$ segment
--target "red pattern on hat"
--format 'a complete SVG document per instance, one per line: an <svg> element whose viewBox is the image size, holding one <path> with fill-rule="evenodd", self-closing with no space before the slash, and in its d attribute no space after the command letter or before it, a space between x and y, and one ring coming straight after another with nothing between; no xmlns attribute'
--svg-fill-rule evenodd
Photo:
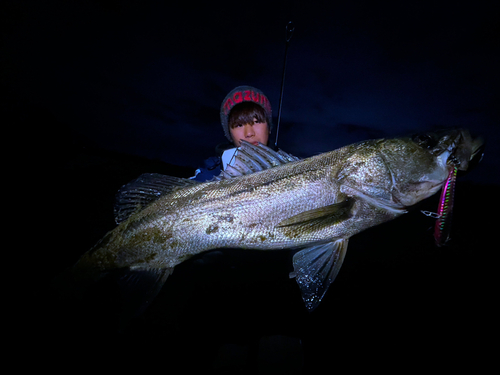
<svg viewBox="0 0 500 375"><path fill-rule="evenodd" d="M220 115L222 124L226 137L231 141L230 133L228 127L228 115L232 108L236 105L243 102L252 101L262 106L266 113L266 117L268 120L268 126L272 129L272 111L270 103L268 99L264 93L258 89L250 86L239 86L231 91L222 102Z"/></svg>

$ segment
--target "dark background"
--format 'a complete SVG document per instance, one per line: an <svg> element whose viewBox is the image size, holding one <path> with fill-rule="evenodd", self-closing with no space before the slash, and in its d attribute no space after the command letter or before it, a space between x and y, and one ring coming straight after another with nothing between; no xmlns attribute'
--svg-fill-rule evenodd
<svg viewBox="0 0 500 375"><path fill-rule="evenodd" d="M83 365L127 369L131 366L160 366L219 373L313 373L326 367L334 371L338 366L423 367L431 363L446 367L480 363L490 355L480 338L491 331L493 272L494 230L498 223L499 103L499 6L497 2L362 2L303 2L299 1L174 3L159 1L5 1L2 5L1 107L6 145L14 149L7 161L28 180L23 186L23 224L35 228L36 239L21 249L25 260L39 271L25 300L29 307L23 310L38 329L29 332L29 338L53 365L64 358ZM484 158L477 168L458 180L452 242L440 250L433 245L432 220L415 211L398 220L368 230L351 239L344 266L319 308L312 315L305 310L296 284L289 278L291 252L258 253L234 250L208 253L178 266L151 307L122 333L116 328L116 293L98 293L83 304L61 301L48 292L49 281L74 262L113 226L112 199L120 186L144 172L154 172L189 177L224 139L218 113L222 98L237 85L252 85L264 91L271 101L276 116L285 42L285 26L290 19L297 26L290 45L279 147L302 158L368 138L389 137L440 127L465 127L488 141ZM423 203L419 209L436 210L438 196Z"/></svg>

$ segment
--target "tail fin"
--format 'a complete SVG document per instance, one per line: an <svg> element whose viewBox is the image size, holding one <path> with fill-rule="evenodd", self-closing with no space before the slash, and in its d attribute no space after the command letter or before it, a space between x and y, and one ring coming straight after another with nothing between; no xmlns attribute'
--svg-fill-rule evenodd
<svg viewBox="0 0 500 375"><path fill-rule="evenodd" d="M107 274L105 273L96 274L92 276L82 277L80 270L79 270L76 265L68 268L52 280L52 290L64 299L69 299L69 298L77 300L82 298L88 288Z"/></svg>
<svg viewBox="0 0 500 375"><path fill-rule="evenodd" d="M77 265L68 269L53 280L53 287L63 300L78 301L82 304L96 304L92 310L98 313L111 311L108 306L101 306L103 302L111 304L116 300L116 309L119 316L119 329L125 329L132 319L142 314L160 291L168 277L172 272L174 268L118 269L99 273L95 272L91 273L84 272Z"/></svg>

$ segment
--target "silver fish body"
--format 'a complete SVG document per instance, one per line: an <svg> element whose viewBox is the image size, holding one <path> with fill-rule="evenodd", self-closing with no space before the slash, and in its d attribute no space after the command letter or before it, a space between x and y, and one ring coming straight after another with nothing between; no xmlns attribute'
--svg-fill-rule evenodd
<svg viewBox="0 0 500 375"><path fill-rule="evenodd" d="M449 157L468 159L473 151L463 149L473 144L467 131L456 130L430 142L420 139L403 138L371 140L350 145L303 160L287 162L258 172L201 184L167 178L165 182L154 182L165 186L150 203L137 209L80 259L73 271L76 279L96 280L108 272L119 269L148 274L151 291L148 300L154 297L176 265L196 254L216 248L234 248L268 250L304 248L294 256L294 273L307 307L311 310L316 307L340 269L350 237L368 228L393 219L405 213L407 208L437 192L447 178L450 168ZM244 143L245 155L263 151L273 153L264 146L258 147Z"/></svg>

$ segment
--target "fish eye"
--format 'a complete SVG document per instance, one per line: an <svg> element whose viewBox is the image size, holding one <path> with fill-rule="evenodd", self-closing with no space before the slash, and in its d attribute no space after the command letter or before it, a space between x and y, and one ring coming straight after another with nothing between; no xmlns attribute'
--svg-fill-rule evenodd
<svg viewBox="0 0 500 375"><path fill-rule="evenodd" d="M420 146L428 149L434 147L437 143L437 141L430 135L426 133L422 133L424 134L417 134L412 137L412 140Z"/></svg>
<svg viewBox="0 0 500 375"><path fill-rule="evenodd" d="M455 155L452 155L448 158L447 163L453 165L454 165L458 167L460 166L461 162L459 158Z"/></svg>

